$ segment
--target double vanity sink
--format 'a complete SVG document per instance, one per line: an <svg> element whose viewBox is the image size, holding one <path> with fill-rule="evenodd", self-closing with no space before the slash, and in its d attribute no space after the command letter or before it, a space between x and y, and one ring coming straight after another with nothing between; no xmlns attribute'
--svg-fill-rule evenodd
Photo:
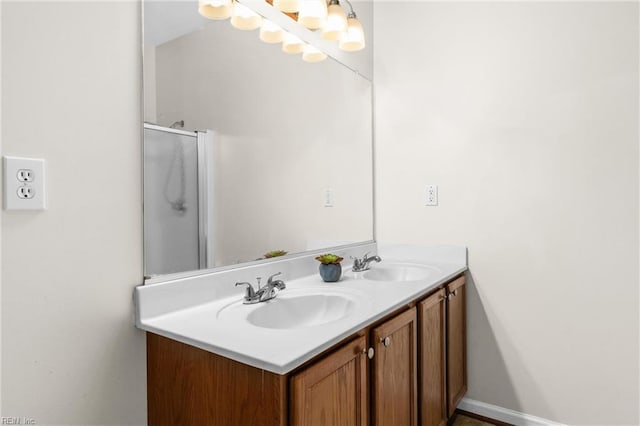
<svg viewBox="0 0 640 426"><path fill-rule="evenodd" d="M202 278L189 286L171 282L139 287L136 291L137 309L137 327L185 343L248 365L278 374L286 374L342 340L458 275L466 269L466 250L449 248L450 256L414 256L410 260L382 251L382 262L374 264L366 271L354 272L348 267L338 283L324 283L316 272L289 280L285 264L273 264L264 276L283 271L281 277L286 283L286 288L277 292L277 296L269 301L251 304L243 304L242 289L234 287L235 281L255 281L247 270L245 276L211 277L208 290ZM201 292L200 297L182 292Z"/></svg>
<svg viewBox="0 0 640 426"><path fill-rule="evenodd" d="M372 302L367 290L352 285L351 281L361 279L366 281L403 283L413 281L425 281L442 273L441 269L424 265L397 263L376 265L365 271L359 273L347 271L345 281L341 284L326 284L322 286L305 286L304 283L294 288L279 292L277 298L253 305L246 305L240 300L223 306L217 311L216 320L221 321L231 321L232 323L271 329L299 329L324 325L370 311Z"/></svg>

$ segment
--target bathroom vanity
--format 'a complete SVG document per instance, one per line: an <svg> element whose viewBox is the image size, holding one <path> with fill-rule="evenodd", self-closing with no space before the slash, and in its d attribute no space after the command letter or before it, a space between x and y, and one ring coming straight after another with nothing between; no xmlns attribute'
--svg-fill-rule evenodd
<svg viewBox="0 0 640 426"><path fill-rule="evenodd" d="M188 295L176 298L171 283L142 286L137 289L138 327L147 330L148 416L150 425L179 424L242 425L444 425L466 391L465 290L466 251L456 247L419 253L414 250L381 250L382 262L361 273L347 272L338 284L321 284L316 273L287 281L287 286L275 299L254 305L242 305L242 289L234 288L233 295L209 294L208 302L192 305ZM219 286L210 276L208 288L200 278L183 288L188 294ZM244 270L244 276L256 276ZM269 264L270 272L277 265Z"/></svg>
<svg viewBox="0 0 640 426"><path fill-rule="evenodd" d="M371 50L353 61L336 49L331 60L309 67L289 55L273 54L273 47L255 42L255 34L203 19L191 2L143 2L145 122L144 143L145 284L135 289L136 325L147 333L148 418L151 425L259 426L264 425L443 425L466 390L465 349L465 294L466 248L456 247L381 246L375 242L373 200L373 95ZM319 279L316 257L329 251L344 258L342 280L329 284ZM268 18L287 30L295 22L278 12ZM357 7L373 28L373 4L365 2ZM273 286L256 292L258 278L274 277ZM316 34L306 31L301 38L311 45ZM377 262L371 265L364 256L368 251ZM332 161L318 161L333 152ZM273 258L274 251L287 256Z"/></svg>

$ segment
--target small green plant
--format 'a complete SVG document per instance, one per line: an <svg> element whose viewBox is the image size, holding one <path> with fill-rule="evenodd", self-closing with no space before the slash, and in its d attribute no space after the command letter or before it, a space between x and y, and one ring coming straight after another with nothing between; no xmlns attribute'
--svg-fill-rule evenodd
<svg viewBox="0 0 640 426"><path fill-rule="evenodd" d="M327 265L328 264L339 264L343 259L344 258L334 254L328 253L329 254L324 254L316 257L315 259L322 263L323 264Z"/></svg>
<svg viewBox="0 0 640 426"><path fill-rule="evenodd" d="M286 255L289 252L282 250L273 250L275 251L270 251L265 254L264 253L264 258L272 258Z"/></svg>

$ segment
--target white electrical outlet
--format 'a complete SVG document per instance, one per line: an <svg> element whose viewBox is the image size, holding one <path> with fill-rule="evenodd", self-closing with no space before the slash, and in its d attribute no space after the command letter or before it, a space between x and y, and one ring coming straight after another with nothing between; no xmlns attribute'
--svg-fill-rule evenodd
<svg viewBox="0 0 640 426"><path fill-rule="evenodd" d="M45 187L44 160L16 157L4 156L3 161L4 203L5 210L45 210Z"/></svg>
<svg viewBox="0 0 640 426"><path fill-rule="evenodd" d="M29 185L24 185L19 187L18 186L17 195L19 199L29 199L34 198L35 194L35 192L34 188Z"/></svg>
<svg viewBox="0 0 640 426"><path fill-rule="evenodd" d="M436 185L427 185L426 190L425 206L437 206L438 204L438 186Z"/></svg>
<svg viewBox="0 0 640 426"><path fill-rule="evenodd" d="M17 179L21 182L32 182L34 178L34 174L33 170L29 169L19 169L17 173Z"/></svg>

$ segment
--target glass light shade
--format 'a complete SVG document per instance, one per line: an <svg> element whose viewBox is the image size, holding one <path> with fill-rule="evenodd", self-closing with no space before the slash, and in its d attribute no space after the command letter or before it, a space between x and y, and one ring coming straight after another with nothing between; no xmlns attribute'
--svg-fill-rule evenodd
<svg viewBox="0 0 640 426"><path fill-rule="evenodd" d="M347 16L345 12L339 4L329 4L326 22L322 29L322 38L330 40L339 40L342 34L347 28Z"/></svg>
<svg viewBox="0 0 640 426"><path fill-rule="evenodd" d="M340 38L339 43L339 48L345 51L357 51L363 49L365 46L365 41L363 28L360 22L354 17L352 18L348 18L347 23L347 29Z"/></svg>
<svg viewBox="0 0 640 426"><path fill-rule="evenodd" d="M282 42L283 38L283 30L276 24L264 18L261 25L259 38L263 41L267 43L278 43Z"/></svg>
<svg viewBox="0 0 640 426"><path fill-rule="evenodd" d="M238 29L243 30L252 30L256 29L260 26L262 21L262 17L254 12L252 10L236 1L233 4L233 9L230 22L232 26Z"/></svg>
<svg viewBox="0 0 640 426"><path fill-rule="evenodd" d="M305 43L301 39L295 35L288 32L284 32L282 48L283 52L290 54L297 54L302 52L304 48Z"/></svg>
<svg viewBox="0 0 640 426"><path fill-rule="evenodd" d="M298 12L299 8L299 0L273 0L273 6L279 10L286 13L293 13Z"/></svg>
<svg viewBox="0 0 640 426"><path fill-rule="evenodd" d="M324 24L327 17L327 6L325 0L301 0L298 15L298 22L307 28L312 29L320 29Z"/></svg>
<svg viewBox="0 0 640 426"><path fill-rule="evenodd" d="M218 20L226 19L230 17L232 12L232 0L199 0L199 4L198 11L201 15L209 19Z"/></svg>
<svg viewBox="0 0 640 426"><path fill-rule="evenodd" d="M304 46L302 57L305 62L314 63L321 62L327 58L326 54L315 47L308 44Z"/></svg>

